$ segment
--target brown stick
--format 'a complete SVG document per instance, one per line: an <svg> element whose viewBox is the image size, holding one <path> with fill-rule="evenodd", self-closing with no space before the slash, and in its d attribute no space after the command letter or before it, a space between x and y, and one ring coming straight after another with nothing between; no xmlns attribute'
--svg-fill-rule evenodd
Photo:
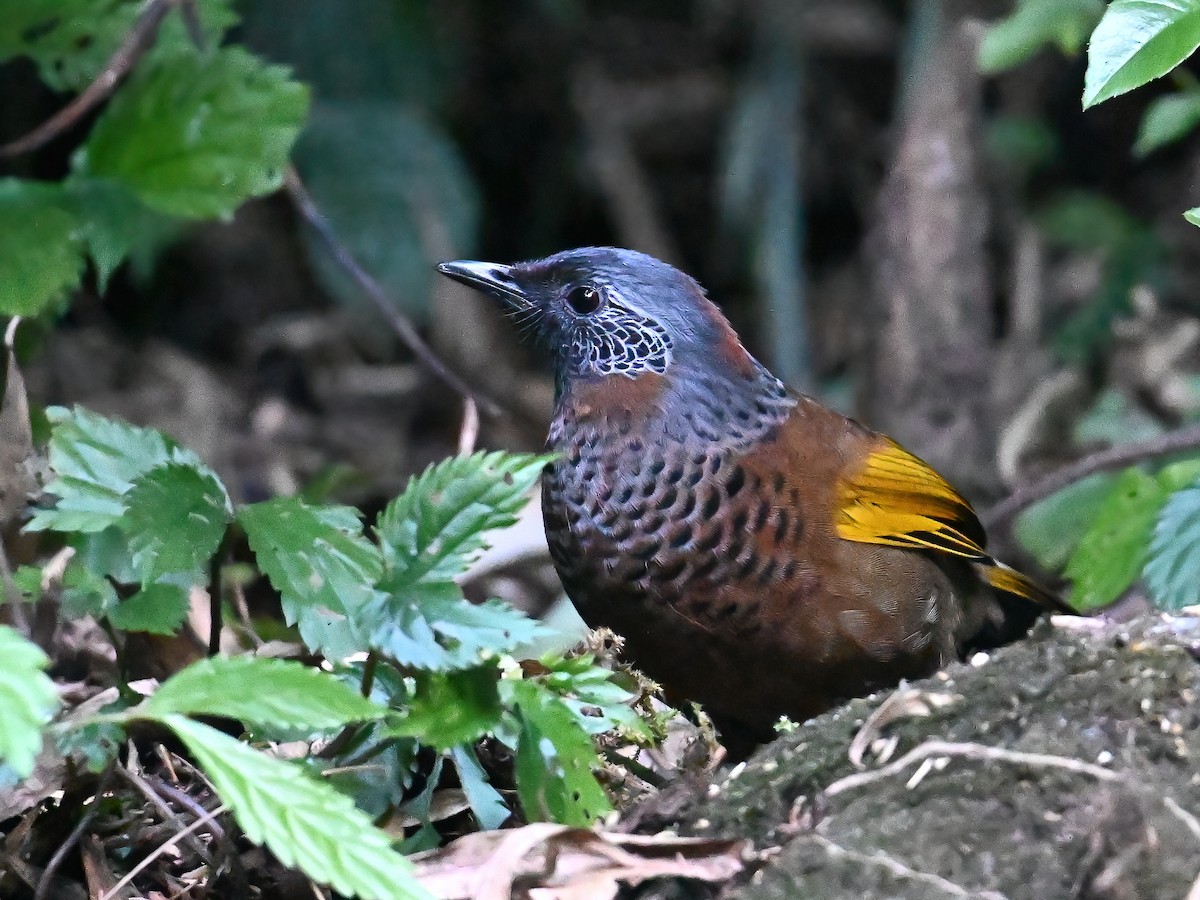
<svg viewBox="0 0 1200 900"><path fill-rule="evenodd" d="M338 238L308 192L294 167L289 166L284 178L285 188L302 217L324 244L336 263L354 280L388 322L398 337L439 380L465 399L473 400L481 409L494 416L501 411L497 404L474 390L445 364L422 338L410 320L399 312L376 280L362 268L351 252Z"/></svg>
<svg viewBox="0 0 1200 900"><path fill-rule="evenodd" d="M193 0L149 0L122 43L110 58L108 62L88 86L65 107L25 135L0 147L0 159L6 159L32 152L69 129L85 115L107 99L155 41L159 27L169 10Z"/></svg>
<svg viewBox="0 0 1200 900"><path fill-rule="evenodd" d="M1006 528L1020 512L1064 488L1093 474L1127 467L1134 464L1174 453L1200 449L1200 426L1191 426L1144 441L1119 445L1083 458L1059 469L1031 484L1020 488L1008 497L985 512L980 518L987 530Z"/></svg>

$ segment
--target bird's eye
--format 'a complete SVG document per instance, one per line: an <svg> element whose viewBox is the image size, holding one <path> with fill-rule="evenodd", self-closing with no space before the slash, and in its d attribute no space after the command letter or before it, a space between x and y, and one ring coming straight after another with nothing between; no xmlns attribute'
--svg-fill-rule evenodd
<svg viewBox="0 0 1200 900"><path fill-rule="evenodd" d="M602 299L600 292L595 287L585 286L580 286L571 289L567 294L565 300L572 310L579 315L588 315L595 312L600 307Z"/></svg>

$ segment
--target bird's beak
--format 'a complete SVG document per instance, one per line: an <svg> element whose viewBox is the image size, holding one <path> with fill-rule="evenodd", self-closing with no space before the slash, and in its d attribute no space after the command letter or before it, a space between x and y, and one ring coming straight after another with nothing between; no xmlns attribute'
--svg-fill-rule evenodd
<svg viewBox="0 0 1200 900"><path fill-rule="evenodd" d="M526 293L511 275L512 267L507 265L476 261L459 260L439 263L436 268L441 274L500 300L511 311L523 310L531 307L531 302Z"/></svg>

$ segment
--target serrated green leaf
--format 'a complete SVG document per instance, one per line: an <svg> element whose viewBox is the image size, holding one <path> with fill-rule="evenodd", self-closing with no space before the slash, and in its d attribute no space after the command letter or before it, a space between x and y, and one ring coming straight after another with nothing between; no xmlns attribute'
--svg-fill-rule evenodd
<svg viewBox="0 0 1200 900"><path fill-rule="evenodd" d="M1157 98L1151 102L1144 113L1133 149L1135 156L1143 157L1160 148L1180 140L1195 129L1200 122L1200 90L1190 90Z"/></svg>
<svg viewBox="0 0 1200 900"><path fill-rule="evenodd" d="M1190 56L1200 44L1200 0L1112 0L1090 39L1083 102L1084 109L1136 88L1169 72Z"/></svg>
<svg viewBox="0 0 1200 900"><path fill-rule="evenodd" d="M128 538L134 564L144 585L172 573L202 574L217 549L232 517L232 505L224 488L213 472L193 457L176 451L171 462L156 467L140 475L123 498L127 509L119 524Z"/></svg>
<svg viewBox="0 0 1200 900"><path fill-rule="evenodd" d="M388 731L393 735L418 738L421 743L441 749L450 749L456 745L475 741L490 731L499 723L501 713L497 667L493 664L451 672L421 672L416 675L416 687L404 706L403 715L388 720Z"/></svg>
<svg viewBox="0 0 1200 900"><path fill-rule="evenodd" d="M330 885L341 894L381 900L430 900L430 895L417 882L410 863L392 848L390 839L347 797L288 762L269 757L212 728L177 715L168 715L163 720L183 741L251 841L265 845L284 865L296 867L317 882Z"/></svg>
<svg viewBox="0 0 1200 900"><path fill-rule="evenodd" d="M0 0L0 60L16 56L29 56L37 63L41 77L53 89L61 91L82 89L102 69L136 19L141 3L137 0Z"/></svg>
<svg viewBox="0 0 1200 900"><path fill-rule="evenodd" d="M80 91L97 76L123 41L145 6L143 0L0 0L0 59L28 55L37 64L41 78L56 91ZM197 0L195 5L205 43L218 43L222 32L237 21L225 0ZM149 61L165 52L176 51L192 42L177 12L171 12L160 27L154 46L148 55Z"/></svg>
<svg viewBox="0 0 1200 900"><path fill-rule="evenodd" d="M73 164L77 174L104 177L129 187L147 206L170 215L199 218L229 215L245 200L277 190L293 143L304 120L308 104L306 88L290 79L286 68L267 65L238 47L230 47L208 54L178 52L155 66L139 68L103 112Z"/></svg>
<svg viewBox="0 0 1200 900"><path fill-rule="evenodd" d="M0 180L0 315L33 316L48 308L78 284L83 270L83 246L78 238L79 222L67 207L60 185L7 178Z"/></svg>
<svg viewBox="0 0 1200 900"><path fill-rule="evenodd" d="M0 625L0 757L19 777L24 778L32 772L37 754L42 744L44 727L59 706L58 696L53 683L43 672L49 661L41 650L9 627Z"/></svg>
<svg viewBox="0 0 1200 900"><path fill-rule="evenodd" d="M1020 0L1010 15L988 27L980 43L978 58L980 70L988 74L994 74L1021 64L1046 45L1056 45L1064 54L1073 55L1079 52L1087 38L1101 18L1105 8L1102 0Z"/></svg>
<svg viewBox="0 0 1200 900"><path fill-rule="evenodd" d="M1144 566L1155 520L1169 492L1158 479L1132 467L1122 473L1067 564L1064 574L1073 581L1070 604L1081 612L1100 607L1118 598L1136 579Z"/></svg>
<svg viewBox="0 0 1200 900"><path fill-rule="evenodd" d="M543 686L528 680L502 682L507 702L516 707L520 726L516 764L517 785L526 818L531 821L548 821L577 826L589 826L611 810L610 802L592 772L601 765L590 737L579 725L573 712L556 696Z"/></svg>
<svg viewBox="0 0 1200 900"><path fill-rule="evenodd" d="M178 232L181 226L180 221L149 209L124 185L104 179L73 176L63 181L63 188L80 226L79 233L93 261L99 291L103 293L112 274L135 249L144 250L162 245Z"/></svg>
<svg viewBox="0 0 1200 900"><path fill-rule="evenodd" d="M1184 218L1190 223L1200 228L1200 207L1196 207L1185 211L1183 214Z"/></svg>
<svg viewBox="0 0 1200 900"><path fill-rule="evenodd" d="M403 665L430 670L448 670L474 667L487 659L514 649L543 633L539 623L502 601L491 600L481 604L472 604L463 597L459 588L451 582L422 585L403 595L382 595L364 620L370 623L372 645Z"/></svg>
<svg viewBox="0 0 1200 900"><path fill-rule="evenodd" d="M541 470L552 457L483 452L446 459L410 480L404 492L385 508L376 526L387 568L384 590L402 592L422 582L446 582L461 574L485 547L485 532L513 524Z"/></svg>
<svg viewBox="0 0 1200 900"><path fill-rule="evenodd" d="M181 626L189 611L189 592L185 587L169 582L159 582L147 585L132 596L107 609L106 614L111 626L123 630L165 635L174 634Z"/></svg>
<svg viewBox="0 0 1200 900"><path fill-rule="evenodd" d="M500 827L513 814L504 799L488 781L487 776L476 755L473 746L458 746L451 749L450 754L458 773L459 779L472 811L480 827L485 830L493 830Z"/></svg>
<svg viewBox="0 0 1200 900"><path fill-rule="evenodd" d="M646 724L631 707L637 696L614 682L614 672L596 664L593 656L587 654L573 657L553 656L544 657L539 662L549 670L528 679L544 684L547 689L557 695L575 715L578 723L588 733L594 735L618 729L638 733L647 733Z"/></svg>
<svg viewBox="0 0 1200 900"><path fill-rule="evenodd" d="M346 507L314 506L295 498L279 498L239 508L237 515L259 565L281 597L287 623L297 625L307 645L333 659L341 659L367 647L357 626L369 607L381 598L374 586L383 571L379 550L362 535L357 511Z"/></svg>
<svg viewBox="0 0 1200 900"><path fill-rule="evenodd" d="M1169 497L1158 516L1143 575L1153 598L1160 607L1173 610L1200 603L1200 482L1176 492Z"/></svg>
<svg viewBox="0 0 1200 900"><path fill-rule="evenodd" d="M208 658L194 663L171 677L150 697L130 714L139 718L161 718L170 714L212 715L288 728L299 727L319 730L380 717L387 712L386 708L372 702L332 675L294 661L246 656Z"/></svg>
<svg viewBox="0 0 1200 900"><path fill-rule="evenodd" d="M99 532L117 523L125 511L124 496L139 476L157 466L169 462L174 445L158 431L133 426L97 415L79 407L72 410L51 406L46 413L53 426L49 454L50 467L56 477L46 487L46 492L59 498L55 508L36 510L26 530L34 531L52 529L63 531Z"/></svg>

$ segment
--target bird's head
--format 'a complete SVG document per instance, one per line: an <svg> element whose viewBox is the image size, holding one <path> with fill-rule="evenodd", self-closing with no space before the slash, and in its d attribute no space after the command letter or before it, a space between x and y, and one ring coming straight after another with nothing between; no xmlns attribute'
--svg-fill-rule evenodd
<svg viewBox="0 0 1200 900"><path fill-rule="evenodd" d="M538 344L552 356L560 383L618 375L634 378L646 373L664 374L682 362L722 366L722 353L734 367L751 363L726 320L689 275L648 255L626 249L587 247L565 251L540 260L507 265L472 261L441 262L439 272L501 301L515 322L534 335Z"/></svg>

